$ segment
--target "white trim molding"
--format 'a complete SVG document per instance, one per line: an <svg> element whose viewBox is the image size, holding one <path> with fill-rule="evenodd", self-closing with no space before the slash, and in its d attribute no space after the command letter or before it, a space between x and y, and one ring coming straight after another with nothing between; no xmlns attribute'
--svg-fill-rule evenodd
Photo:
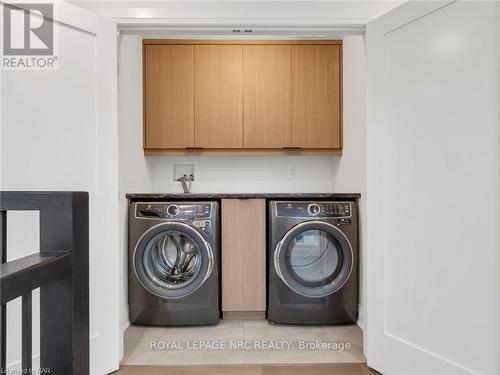
<svg viewBox="0 0 500 375"><path fill-rule="evenodd" d="M273 0L269 1L255 0L212 0L126 1L121 0L111 1L81 0L70 0L69 2L115 21L122 32L132 34L145 33L149 35L158 34L161 30L161 35L194 35L231 36L234 28L251 28L260 35L304 35L313 38L316 34L325 38L329 37L363 33L367 23L406 1L333 1ZM236 34L240 38L244 35Z"/></svg>

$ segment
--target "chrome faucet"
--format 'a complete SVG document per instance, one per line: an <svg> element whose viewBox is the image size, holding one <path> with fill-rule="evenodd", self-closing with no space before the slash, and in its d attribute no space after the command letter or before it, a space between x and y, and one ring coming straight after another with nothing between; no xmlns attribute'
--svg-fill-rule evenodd
<svg viewBox="0 0 500 375"><path fill-rule="evenodd" d="M185 173L184 175L178 178L177 181L180 181L183 189L184 194L185 193L190 193L192 182L194 181L194 177L191 173L188 177Z"/></svg>

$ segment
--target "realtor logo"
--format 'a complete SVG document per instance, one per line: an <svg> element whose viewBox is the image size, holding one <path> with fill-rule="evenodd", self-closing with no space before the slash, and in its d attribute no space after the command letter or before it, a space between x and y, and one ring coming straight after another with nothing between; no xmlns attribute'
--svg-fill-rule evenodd
<svg viewBox="0 0 500 375"><path fill-rule="evenodd" d="M3 19L4 21L4 55L53 55L53 21L53 4L25 4L15 4L16 8L11 7L9 4L5 4Z"/></svg>
<svg viewBox="0 0 500 375"><path fill-rule="evenodd" d="M57 56L54 56L54 4L50 3L3 3L3 46L2 69L40 70L56 69Z"/></svg>

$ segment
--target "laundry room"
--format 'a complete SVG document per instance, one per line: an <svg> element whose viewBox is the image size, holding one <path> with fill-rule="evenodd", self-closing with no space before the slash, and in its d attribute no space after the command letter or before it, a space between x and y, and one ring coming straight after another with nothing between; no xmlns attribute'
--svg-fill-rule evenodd
<svg viewBox="0 0 500 375"><path fill-rule="evenodd" d="M363 36L334 30L322 30L326 35L320 40L297 39L297 30L281 30L279 37L257 29L251 32L258 35L243 37L231 30L183 30L182 38L173 31L164 31L155 39L134 29L120 35L119 80L120 188L123 217L129 217L122 230L129 235L122 240L128 260L124 266L123 325L125 329L123 366L202 365L258 365L277 362L286 365L348 363L363 364L363 276L361 268L362 249L359 238L359 211L363 212L363 175L365 168L365 51ZM229 59L225 64L240 64L237 75L225 70L211 84L215 89L209 95L219 99L228 97L222 83L241 80L234 95L243 93L243 104L238 115L242 122L241 134L236 134L244 147L224 146L228 129L218 129L216 125L230 122L228 108L222 105L214 118L212 146L196 135L204 119L196 113L197 103L209 100L194 86L194 118L185 119L194 127L194 147L191 140L181 146L161 144L177 126L167 105L177 103L179 87L166 88L176 75L193 73L193 60L195 77L201 77L200 66L218 58ZM332 94L332 100L323 105L335 105L324 125L334 127L330 146L308 146L288 149L278 142L300 142L292 127L292 92L292 83L287 81L292 71L292 54L303 49L318 55L318 59L307 64L335 65L335 76L328 77L326 70L311 79L330 80L311 102ZM173 66L175 54L184 50L188 58L182 67ZM252 61L260 76L250 77L257 71L240 71ZM150 129L159 121L165 121L164 130ZM192 77L173 85L193 85ZM163 109L153 102L163 94ZM265 101L272 101L281 108L267 107ZM183 185L179 177L193 177ZM203 234L193 236L191 227ZM164 78L157 76L161 71L169 76ZM247 109L255 101L255 109Z"/></svg>
<svg viewBox="0 0 500 375"><path fill-rule="evenodd" d="M466 374L500 375L500 305L499 301L500 151L500 1L175 0L47 1L40 3L1 2L0 85L0 374L115 375L317 375L431 375Z"/></svg>

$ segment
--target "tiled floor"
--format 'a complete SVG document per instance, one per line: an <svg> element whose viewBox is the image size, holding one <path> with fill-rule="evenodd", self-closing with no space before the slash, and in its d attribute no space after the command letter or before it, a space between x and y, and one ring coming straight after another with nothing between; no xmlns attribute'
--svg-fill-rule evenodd
<svg viewBox="0 0 500 375"><path fill-rule="evenodd" d="M346 326L304 326L272 325L265 321L221 321L218 325L197 327L153 327L131 326L125 331L125 343L123 365L198 365L221 364L255 364L278 363L286 364L303 363L362 363L367 362L362 352L362 332L356 325Z"/></svg>

